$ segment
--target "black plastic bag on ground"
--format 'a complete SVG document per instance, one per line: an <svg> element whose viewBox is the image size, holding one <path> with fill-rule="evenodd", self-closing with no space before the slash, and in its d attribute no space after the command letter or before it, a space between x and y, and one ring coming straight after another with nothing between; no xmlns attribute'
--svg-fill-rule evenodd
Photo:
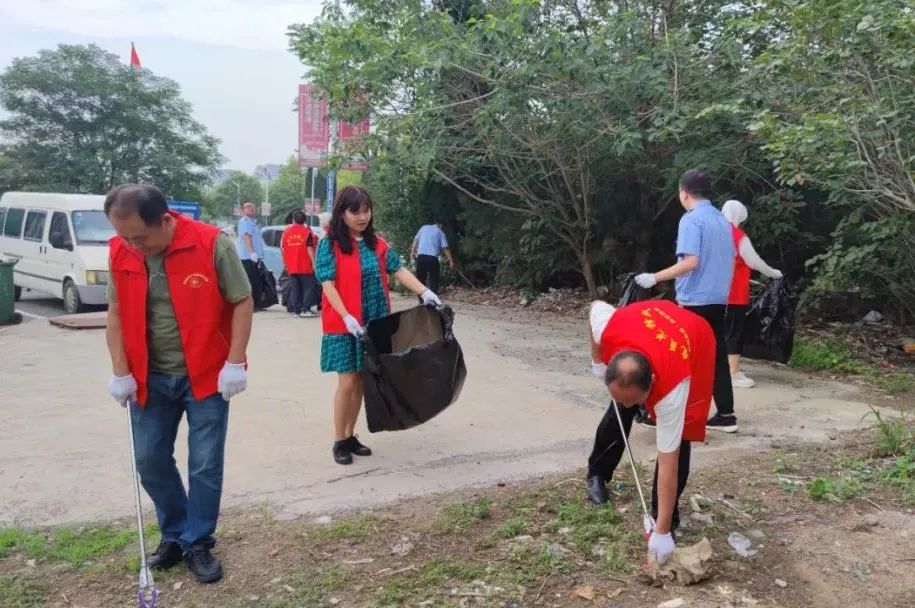
<svg viewBox="0 0 915 608"><path fill-rule="evenodd" d="M256 294L255 309L263 309L271 307L279 302L275 277L267 268L263 261L259 260L257 263L257 268L260 279L260 290L251 290Z"/></svg>
<svg viewBox="0 0 915 608"><path fill-rule="evenodd" d="M453 333L454 312L447 306L440 310L422 306L368 322L362 373L367 423L370 432L404 430L428 421L457 400L466 377L466 369L461 348Z"/></svg>
<svg viewBox="0 0 915 608"><path fill-rule="evenodd" d="M636 273L630 273L626 280L619 300L618 307L622 307L640 301L650 299L650 291L639 286L635 280Z"/></svg>
<svg viewBox="0 0 915 608"><path fill-rule="evenodd" d="M786 279L776 279L771 281L762 293L751 298L751 304L748 310L741 339L742 343L742 355L748 358L785 363L789 362L793 349L793 342L796 324L795 315L798 298L796 291L792 289Z"/></svg>
<svg viewBox="0 0 915 608"><path fill-rule="evenodd" d="M277 285L279 299L279 303L286 308L287 312L292 312L291 304L292 296L292 283L289 279L289 276L286 270L284 269L279 278Z"/></svg>

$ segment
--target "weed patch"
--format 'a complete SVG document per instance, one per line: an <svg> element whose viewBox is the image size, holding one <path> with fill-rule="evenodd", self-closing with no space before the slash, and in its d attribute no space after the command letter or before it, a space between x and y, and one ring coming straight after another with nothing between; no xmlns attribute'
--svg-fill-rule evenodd
<svg viewBox="0 0 915 608"><path fill-rule="evenodd" d="M46 605L46 598L48 594L48 586L35 575L2 575L0 579L0 606L7 608L41 608Z"/></svg>
<svg viewBox="0 0 915 608"><path fill-rule="evenodd" d="M897 395L913 391L915 391L915 378L912 374L898 373L882 375L877 381L877 386L890 395Z"/></svg>
<svg viewBox="0 0 915 608"><path fill-rule="evenodd" d="M417 593L436 594L445 584L466 583L486 577L487 571L485 567L474 563L461 561L441 561L429 563L419 570L394 577L379 588L375 594L376 605L383 607L401 605L406 599L417 599Z"/></svg>
<svg viewBox="0 0 915 608"><path fill-rule="evenodd" d="M821 477L812 481L808 486L808 491L810 498L816 501L846 502L860 496L863 492L863 488L860 480L854 477L845 477L837 478Z"/></svg>
<svg viewBox="0 0 915 608"><path fill-rule="evenodd" d="M881 483L898 488L901 492L904 500L909 504L915 504L915 448L906 454L894 458L890 466L879 473L878 478Z"/></svg>
<svg viewBox="0 0 915 608"><path fill-rule="evenodd" d="M525 534L527 528L527 524L525 520L519 517L515 517L506 521L494 532L493 536L497 539L510 539Z"/></svg>
<svg viewBox="0 0 915 608"><path fill-rule="evenodd" d="M317 542L323 542L346 539L357 540L364 540L371 537L379 531L379 521L375 516L365 515L357 519L351 520L342 520L327 526L310 527L305 534L308 538Z"/></svg>
<svg viewBox="0 0 915 608"><path fill-rule="evenodd" d="M339 566L332 565L318 570L311 576L301 576L293 577L286 581L275 596L257 600L245 599L240 600L234 604L232 608L246 608L256 606L260 608L298 608L302 606L314 607L327 605L328 593L343 589L353 578L353 572Z"/></svg>
<svg viewBox="0 0 915 608"><path fill-rule="evenodd" d="M443 512L442 524L443 530L447 533L455 534L464 533L471 529L476 521L487 519L491 516L492 510L492 500L483 496L475 500L466 502L462 502L447 506Z"/></svg>
<svg viewBox="0 0 915 608"><path fill-rule="evenodd" d="M885 419L877 408L871 406L870 411L865 417L872 416L876 421L874 428L879 432L875 447L876 457L901 455L915 443L915 434L909 427L905 411L901 409L899 418L893 419Z"/></svg>
<svg viewBox="0 0 915 608"><path fill-rule="evenodd" d="M810 371L831 371L839 373L856 374L866 374L869 368L856 358L850 346L837 337L832 337L824 339L814 339L802 336L798 336L795 341L790 366Z"/></svg>
<svg viewBox="0 0 915 608"><path fill-rule="evenodd" d="M95 560L113 555L125 547L138 541L136 530L130 529L116 529L105 526L93 526L79 528L63 527L47 531L32 531L15 528L0 528L0 559L14 552L21 552L31 558L63 562L77 568ZM158 542L158 532L155 524L146 528L147 538L153 543Z"/></svg>

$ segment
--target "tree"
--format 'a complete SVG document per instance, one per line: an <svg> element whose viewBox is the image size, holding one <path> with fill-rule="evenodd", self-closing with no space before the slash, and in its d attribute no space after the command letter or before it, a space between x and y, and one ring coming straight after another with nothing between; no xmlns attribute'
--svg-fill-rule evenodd
<svg viewBox="0 0 915 608"><path fill-rule="evenodd" d="M793 277L812 271L820 289L853 288L915 304L913 184L913 119L915 112L912 7L896 0L738 0L353 0L327 3L320 19L290 28L294 50L309 67L309 77L327 95L333 114L352 122L370 115L376 128L366 144L373 162L367 177L385 220L413 223L430 209L430 182L458 196L443 198L462 233L480 239L473 248L487 267L500 266L491 276L508 275L531 286L568 283L573 266L589 289L625 271L655 269L672 261L675 225L682 213L676 197L676 180L686 168L701 167L713 174L716 199L738 198L750 205L750 227L758 226L757 245ZM395 230L406 239L410 227Z"/></svg>
<svg viewBox="0 0 915 608"><path fill-rule="evenodd" d="M311 197L311 187L312 171L314 171L315 190L314 194L317 199L323 201L326 197L326 172L300 167L296 158L291 156L282 167L276 179L270 184L270 199L274 217L280 220L293 210L302 207L304 201Z"/></svg>
<svg viewBox="0 0 915 608"><path fill-rule="evenodd" d="M331 4L313 25L294 27L291 34L297 51L338 112L351 120L374 111L378 138L397 148L397 156L461 193L462 198L521 216L532 247L571 253L589 290L596 291L595 265L613 263L605 253L608 244L619 253L636 250L636 256L619 255L617 270L647 267L652 251L654 230L675 198L677 174L693 165L705 166L719 174L723 184L742 170L751 146L742 123L702 113L731 89L720 82L732 76L711 59L716 33L708 22L711 3L645 2L605 3L564 0L541 1L437 2L431 7L416 0L352 3L344 13Z"/></svg>
<svg viewBox="0 0 915 608"><path fill-rule="evenodd" d="M883 300L884 310L903 311L915 317L915 6L893 0L807 0L791 3L763 1L748 15L734 23L732 38L753 41L763 32L777 28L778 34L750 47L756 49L744 82L747 88L767 91L765 101L746 100L740 107L748 116L749 125L775 166L778 179L784 183L818 188L828 193L833 206L845 215L833 233L829 250L810 261L818 271L818 290L849 289Z"/></svg>
<svg viewBox="0 0 915 608"><path fill-rule="evenodd" d="M212 189L205 195L203 204L209 215L215 218L229 218L233 217L236 205L249 200L259 207L264 200L264 189L259 180L252 176L240 171L235 171L216 187Z"/></svg>
<svg viewBox="0 0 915 608"><path fill-rule="evenodd" d="M17 58L0 76L0 103L10 115L0 123L0 134L7 143L4 159L18 168L22 189L90 193L103 193L115 185L126 182L145 182L154 184L172 197L185 198L207 183L212 170L221 162L216 140L191 116L191 105L182 99L177 82L122 64L116 56L96 46L61 45L55 50L43 50L36 57Z"/></svg>

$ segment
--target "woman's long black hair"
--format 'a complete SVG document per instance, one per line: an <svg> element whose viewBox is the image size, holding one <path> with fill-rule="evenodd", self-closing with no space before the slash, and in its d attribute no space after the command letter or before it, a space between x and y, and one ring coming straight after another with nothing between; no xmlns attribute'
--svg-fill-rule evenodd
<svg viewBox="0 0 915 608"><path fill-rule="evenodd" d="M353 185L342 188L336 195L333 206L331 218L328 229L328 237L333 245L334 242L346 256L353 252L353 239L348 228L345 223L344 218L345 211L356 212L366 203L371 211L374 205L366 189ZM373 216L362 235L369 248L374 252L377 241L373 226Z"/></svg>

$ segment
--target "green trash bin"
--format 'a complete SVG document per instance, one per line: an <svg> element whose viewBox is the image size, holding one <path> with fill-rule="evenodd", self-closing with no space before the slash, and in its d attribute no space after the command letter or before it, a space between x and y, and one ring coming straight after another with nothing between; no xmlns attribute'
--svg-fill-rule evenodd
<svg viewBox="0 0 915 608"><path fill-rule="evenodd" d="M13 324L21 322L22 318L20 314L15 312L15 291L13 277L13 268L18 260L4 259L0 258L0 325L4 325Z"/></svg>

